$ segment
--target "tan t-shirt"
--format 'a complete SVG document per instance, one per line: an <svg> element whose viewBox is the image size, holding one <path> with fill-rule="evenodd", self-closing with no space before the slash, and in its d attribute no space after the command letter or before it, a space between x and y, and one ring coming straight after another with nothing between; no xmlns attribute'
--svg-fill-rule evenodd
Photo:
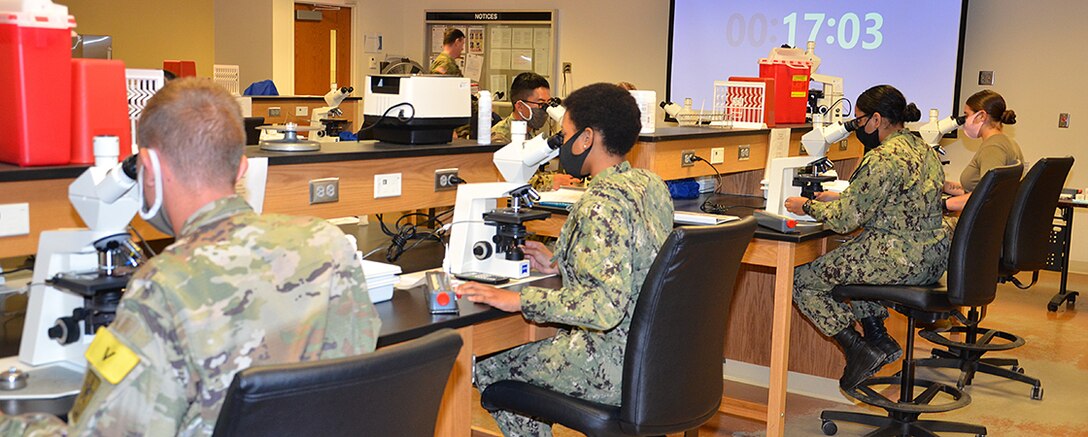
<svg viewBox="0 0 1088 437"><path fill-rule="evenodd" d="M960 181L965 191L969 192L973 191L983 175L992 168L1010 165L1020 162L1024 162L1024 156L1016 141L1004 134L1000 133L991 136L983 141L979 149L961 174Z"/></svg>

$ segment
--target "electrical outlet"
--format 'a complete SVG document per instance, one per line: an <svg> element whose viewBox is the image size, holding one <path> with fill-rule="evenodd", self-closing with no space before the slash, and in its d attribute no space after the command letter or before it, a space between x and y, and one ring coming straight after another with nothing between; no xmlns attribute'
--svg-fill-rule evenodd
<svg viewBox="0 0 1088 437"><path fill-rule="evenodd" d="M562 65L562 70L563 74L572 73L572 64L569 62L563 62Z"/></svg>
<svg viewBox="0 0 1088 437"><path fill-rule="evenodd" d="M10 204L0 205L0 237L27 235L30 233L29 203L18 203L16 204Z"/></svg>
<svg viewBox="0 0 1088 437"><path fill-rule="evenodd" d="M750 159L750 144L738 145L738 161L745 161Z"/></svg>
<svg viewBox="0 0 1088 437"><path fill-rule="evenodd" d="M458 168L448 168L446 169L435 169L435 191L445 191L456 190L457 185L450 180L458 176Z"/></svg>
<svg viewBox="0 0 1088 437"><path fill-rule="evenodd" d="M299 117L303 117L308 116L308 114L309 108L305 106L299 106L295 108L295 115Z"/></svg>
<svg viewBox="0 0 1088 437"><path fill-rule="evenodd" d="M994 71L987 71L979 71L978 85L994 85Z"/></svg>
<svg viewBox="0 0 1088 437"><path fill-rule="evenodd" d="M401 195L401 187L402 173L393 173L391 174L376 174L374 177L374 198L396 197Z"/></svg>
<svg viewBox="0 0 1088 437"><path fill-rule="evenodd" d="M716 148L710 148L710 164L722 164L724 161L724 147L720 147Z"/></svg>
<svg viewBox="0 0 1088 437"><path fill-rule="evenodd" d="M684 150L681 154L681 167L689 167L694 166L695 160L694 162L695 152L692 150Z"/></svg>
<svg viewBox="0 0 1088 437"><path fill-rule="evenodd" d="M281 108L279 107L269 107L268 110L268 116L271 117L280 117L281 115Z"/></svg>
<svg viewBox="0 0 1088 437"><path fill-rule="evenodd" d="M339 194L339 178L334 177L332 178L315 179L309 181L309 190L310 204L327 203L338 202Z"/></svg>

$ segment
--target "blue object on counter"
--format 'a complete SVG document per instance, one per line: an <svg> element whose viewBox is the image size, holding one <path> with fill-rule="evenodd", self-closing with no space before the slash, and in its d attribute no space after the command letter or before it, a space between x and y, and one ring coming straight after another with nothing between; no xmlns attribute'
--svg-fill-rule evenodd
<svg viewBox="0 0 1088 437"><path fill-rule="evenodd" d="M340 141L358 141L358 138L354 132L346 131L342 131L339 133L339 137Z"/></svg>
<svg viewBox="0 0 1088 437"><path fill-rule="evenodd" d="M700 188L698 182L691 178L685 179L666 182L670 195L674 199L695 199L699 197L700 193Z"/></svg>
<svg viewBox="0 0 1088 437"><path fill-rule="evenodd" d="M244 96L278 96L279 94L277 89L272 80L265 80L256 82L247 87L243 93Z"/></svg>

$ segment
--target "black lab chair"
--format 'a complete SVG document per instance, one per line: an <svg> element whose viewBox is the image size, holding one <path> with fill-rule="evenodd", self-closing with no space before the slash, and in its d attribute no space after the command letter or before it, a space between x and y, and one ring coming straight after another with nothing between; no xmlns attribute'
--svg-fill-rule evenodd
<svg viewBox="0 0 1088 437"><path fill-rule="evenodd" d="M754 217L715 226L676 228L670 235L661 249L646 278L635 306L624 358L621 406L604 405L568 396L518 381L501 381L493 383L482 393L482 404L488 411L505 410L551 423L558 423L591 436L638 436L697 431L698 427L716 414L722 395L722 360L728 314L741 259L756 227Z"/></svg>
<svg viewBox="0 0 1088 437"><path fill-rule="evenodd" d="M998 262L1001 252L1003 235L1022 172L1022 164L992 169L985 174L964 208L951 244L946 283L925 286L877 285L850 285L835 287L832 295L839 300L868 300L881 302L906 316L908 325L902 371L896 376L871 378L846 393L862 402L887 410L887 416L837 411L824 411L821 415L824 434L832 435L837 432L836 420L863 424L879 427L868 436L931 436L938 432L956 432L986 435L985 427L971 424L918 419L920 414L948 411L964 407L970 403L970 396L962 390L931 381L916 379L913 355L915 323L919 321L930 323L947 318L961 307L981 307L995 300L998 277ZM873 387L899 385L899 397L897 402L875 390ZM914 395L915 386L924 389L919 395ZM933 403L946 399L951 400L941 403Z"/></svg>
<svg viewBox="0 0 1088 437"><path fill-rule="evenodd" d="M443 391L454 361L462 345L461 337L454 330L444 329L415 340L383 348L369 354L338 359L248 368L236 374L224 401L213 435L217 437L270 436L387 436L432 437Z"/></svg>
<svg viewBox="0 0 1088 437"><path fill-rule="evenodd" d="M1002 254L999 264L1000 282L1013 282L1018 288L1027 289L1038 280L1038 271L1046 266L1046 259L1050 251L1049 239L1053 226L1053 217L1061 190L1074 161L1072 157L1058 158L1043 158L1036 163L1021 182L1005 230ZM1031 397L1036 400L1042 400L1043 390L1038 379L1026 375L1015 358L982 358L985 353L1012 349L1025 344L1024 339L1011 333L979 327L983 313L973 307L965 318L960 320L963 324L944 333L930 330L921 330L920 335L927 340L948 349L933 349L933 358L918 360L915 365L930 367L957 368L962 371L956 385L959 389L971 384L976 371L1026 383L1032 386ZM1021 272L1032 272L1032 282L1024 285L1013 276Z"/></svg>

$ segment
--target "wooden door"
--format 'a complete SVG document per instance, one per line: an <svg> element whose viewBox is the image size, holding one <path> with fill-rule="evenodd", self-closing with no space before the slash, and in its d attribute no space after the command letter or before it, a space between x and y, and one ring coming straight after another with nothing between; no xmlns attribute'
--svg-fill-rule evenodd
<svg viewBox="0 0 1088 437"><path fill-rule="evenodd" d="M331 89L330 85L335 82L338 87L355 86L351 82L351 22L352 10L348 7L295 3L296 16L294 27L294 47L295 95L324 95ZM311 11L320 13L320 21L299 19L297 11Z"/></svg>

